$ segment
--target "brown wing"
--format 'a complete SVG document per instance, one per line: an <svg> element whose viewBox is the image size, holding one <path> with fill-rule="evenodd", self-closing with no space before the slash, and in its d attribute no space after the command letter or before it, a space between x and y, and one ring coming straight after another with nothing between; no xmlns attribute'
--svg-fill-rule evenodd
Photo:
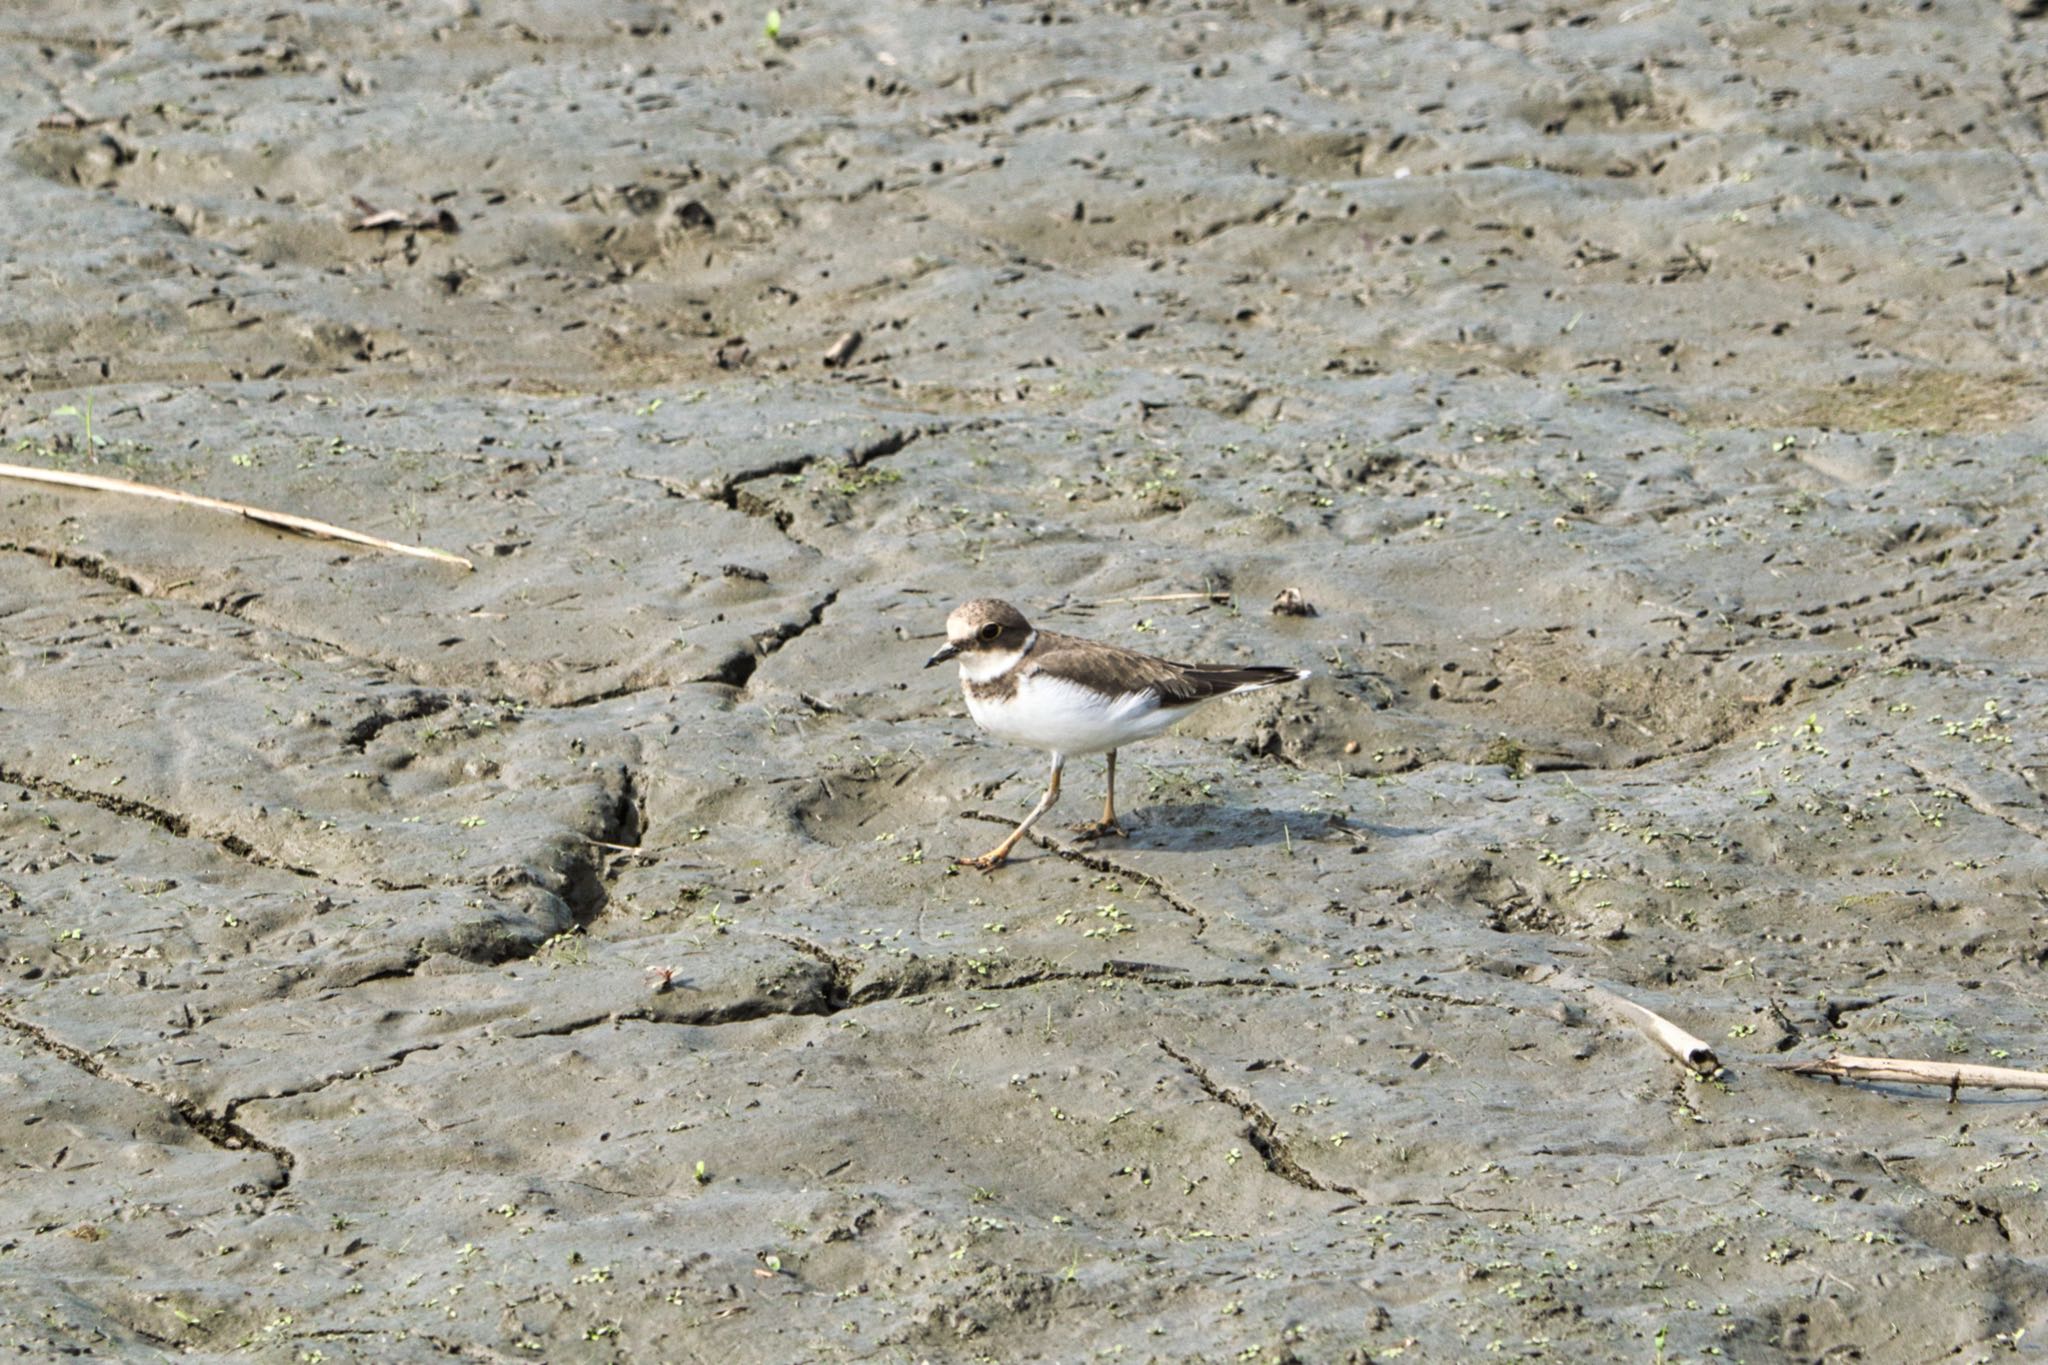
<svg viewBox="0 0 2048 1365"><path fill-rule="evenodd" d="M1174 662L1111 645L1042 630L1025 664L1044 673L1081 684L1119 692L1154 691L1164 707L1186 706L1225 694L1293 681L1306 676L1302 670L1287 667L1207 665Z"/></svg>

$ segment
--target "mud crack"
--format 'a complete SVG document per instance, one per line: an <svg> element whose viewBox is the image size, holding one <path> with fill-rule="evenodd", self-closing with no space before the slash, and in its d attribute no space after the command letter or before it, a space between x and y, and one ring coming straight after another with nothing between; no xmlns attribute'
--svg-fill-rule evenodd
<svg viewBox="0 0 2048 1365"><path fill-rule="evenodd" d="M822 623L825 613L837 600L838 590L834 589L813 605L802 622L784 622L754 637L752 651L738 654L724 663L718 670L702 680L746 689L762 662L791 642Z"/></svg>
<svg viewBox="0 0 2048 1365"><path fill-rule="evenodd" d="M641 795L641 781L639 772L629 764L620 764L620 788L612 799L603 824L593 838L612 848L639 849L644 835L647 820Z"/></svg>
<svg viewBox="0 0 2048 1365"><path fill-rule="evenodd" d="M828 1016L838 1011L826 1006L823 994L784 1004L756 996L685 1010L659 1010L643 1007L589 1014L544 1027L510 1032L506 1036L523 1039L545 1037L565 1037L603 1026L635 1022L690 1027L714 1027L781 1017Z"/></svg>
<svg viewBox="0 0 2048 1365"><path fill-rule="evenodd" d="M0 783L20 787L50 798L92 805L119 816L144 820L177 837L202 840L247 863L304 877L326 877L319 870L288 863L254 847L246 840L232 833L197 830L186 816L135 800L112 796L0 765Z"/></svg>
<svg viewBox="0 0 2048 1365"><path fill-rule="evenodd" d="M281 1192L289 1183L297 1157L287 1148L258 1137L232 1118L232 1104L227 1111L215 1113L188 1099L174 1097L145 1082L113 1072L88 1053L57 1038L40 1027L0 1011L0 1024L39 1050L92 1077L129 1088L165 1105L207 1142L223 1151L260 1151L273 1158L281 1169L281 1178L272 1193Z"/></svg>
<svg viewBox="0 0 2048 1365"><path fill-rule="evenodd" d="M835 953L817 942L773 932L764 935L822 964L825 970L817 996L801 998L787 1005L743 1011L726 1005L683 1015L642 1011L586 1018L574 1027L585 1028L609 1018L650 1018L665 1022L703 1024L737 1022L774 1015L831 1014L890 1001L918 1001L950 993L964 995L1028 989L1048 984L1129 981L1171 990L1234 989L1275 991L1301 989L1293 983L1258 977L1197 977L1173 966L1116 958L1087 969L1067 969L1044 961L1014 964L1013 974L991 978L984 965L960 957L914 958L896 970L862 979L869 965L860 958Z"/></svg>
<svg viewBox="0 0 2048 1365"><path fill-rule="evenodd" d="M338 655L424 687L414 665L400 658L386 658L343 640L328 639L289 624L267 620L247 609L263 595L256 591L232 592L202 600L173 593L180 584L156 585L145 581L100 556L48 547L28 542L0 541L0 551L21 553L95 581L103 582L140 598L231 618L274 634L281 642L311 658Z"/></svg>
<svg viewBox="0 0 2048 1365"><path fill-rule="evenodd" d="M137 578L97 556L21 542L0 541L0 551L19 553L47 561L54 567L66 569L90 579L108 584L134 595L146 598L160 596Z"/></svg>
<svg viewBox="0 0 2048 1365"><path fill-rule="evenodd" d="M1366 1197L1359 1188L1318 1177L1293 1156L1272 1115L1248 1095L1218 1082L1202 1064L1160 1038L1157 1047L1180 1064L1210 1097L1237 1110L1247 1120L1246 1137L1272 1173L1302 1188L1327 1193L1339 1193L1361 1200Z"/></svg>
<svg viewBox="0 0 2048 1365"><path fill-rule="evenodd" d="M835 1013L851 1005L853 985L862 966L858 960L840 956L817 944L792 936L772 933L767 936L823 964L827 970L826 998L830 1008L828 1012Z"/></svg>
<svg viewBox="0 0 2048 1365"><path fill-rule="evenodd" d="M1952 792L1974 811L1999 821L2018 831L2039 839L2048 839L2048 828L2013 812L1991 800L1959 777L1907 757L1905 765L1931 787Z"/></svg>
<svg viewBox="0 0 2048 1365"><path fill-rule="evenodd" d="M857 470L876 460L895 455L933 428L915 426L891 429L870 442L842 450L836 458L813 453L800 455L729 477L713 491L712 498L738 510L748 511L736 504L737 492L746 484L770 478L791 476L807 472L811 466L828 460L846 469Z"/></svg>
<svg viewBox="0 0 2048 1365"><path fill-rule="evenodd" d="M439 1042L414 1044L391 1052L378 1062L361 1064L344 1071L332 1073L288 1088L239 1096L228 1101L222 1111L222 1120L233 1124L236 1114L246 1105L268 1101L301 1097L319 1093L340 1082L359 1079L393 1070L415 1053L436 1051L445 1045Z"/></svg>
<svg viewBox="0 0 2048 1365"><path fill-rule="evenodd" d="M1134 981L1171 990L1213 989L1238 989L1280 991L1301 989L1296 983L1257 977L1195 977L1173 966L1121 959L1109 959L1092 969L1084 970L1058 968L1048 964L982 988L988 990L1021 989L1049 983L1067 982Z"/></svg>
<svg viewBox="0 0 2048 1365"><path fill-rule="evenodd" d="M451 698L444 694L413 690L387 704L381 704L368 716L356 722L343 737L344 746L361 752L385 729L393 725L434 715L446 711L452 704Z"/></svg>
<svg viewBox="0 0 2048 1365"><path fill-rule="evenodd" d="M772 520L779 531L788 534L795 515L770 499L763 498L749 491L746 486L769 478L802 476L814 465L828 460L846 470L859 470L871 462L896 454L929 431L946 429L942 426L918 426L892 429L868 443L846 449L835 456L804 454L728 476L697 494L673 486L672 481L659 481L672 496L698 496L749 516Z"/></svg>

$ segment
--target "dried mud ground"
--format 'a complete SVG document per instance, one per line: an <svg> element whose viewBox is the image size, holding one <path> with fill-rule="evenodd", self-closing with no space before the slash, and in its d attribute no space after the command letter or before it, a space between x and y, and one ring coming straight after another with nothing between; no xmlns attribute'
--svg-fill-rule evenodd
<svg viewBox="0 0 2048 1365"><path fill-rule="evenodd" d="M2044 1066L2043 553L2043 37L1993 4L1750 6L938 5L785 2L780 25L728 4L100 5L30 1L0 15L0 370L6 459L146 479L466 553L472 574L156 504L6 484L0 496L0 1350L25 1358L353 1361L1231 1360L1970 1361L2033 1353L2048 1327L2042 1096L1813 1082L1773 1064L1844 1052ZM1100 765L1078 762L1045 837L994 878L951 872L1035 799L1040 757L979 739L948 677L919 669L955 600L1004 594L1049 623L1169 655L1311 665L1310 684L1217 706L1124 762L1128 840L1084 847L1060 823L1093 813ZM1714 1042L1726 1072L1692 1077L1594 1004L1586 982L1635 998ZM1266 613L1291 586L1318 614Z"/></svg>

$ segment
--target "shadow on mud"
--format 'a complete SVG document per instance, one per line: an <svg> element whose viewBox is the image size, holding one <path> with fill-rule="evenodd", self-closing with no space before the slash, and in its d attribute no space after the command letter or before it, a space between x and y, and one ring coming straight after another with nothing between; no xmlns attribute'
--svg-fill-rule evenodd
<svg viewBox="0 0 2048 1365"><path fill-rule="evenodd" d="M1102 848L1122 847L1179 852L1307 843L1348 844L1362 850L1369 838L1396 836L1420 831L1358 823L1331 812L1290 810L1222 803L1193 803L1143 807L1119 816L1127 837L1095 842Z"/></svg>

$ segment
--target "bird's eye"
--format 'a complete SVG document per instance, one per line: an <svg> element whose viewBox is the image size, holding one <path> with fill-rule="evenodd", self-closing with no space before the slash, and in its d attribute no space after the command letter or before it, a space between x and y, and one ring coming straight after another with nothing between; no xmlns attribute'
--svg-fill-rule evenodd
<svg viewBox="0 0 2048 1365"><path fill-rule="evenodd" d="M1002 626L998 623L990 623L983 626L979 632L979 638L985 642L993 642L1002 634Z"/></svg>

